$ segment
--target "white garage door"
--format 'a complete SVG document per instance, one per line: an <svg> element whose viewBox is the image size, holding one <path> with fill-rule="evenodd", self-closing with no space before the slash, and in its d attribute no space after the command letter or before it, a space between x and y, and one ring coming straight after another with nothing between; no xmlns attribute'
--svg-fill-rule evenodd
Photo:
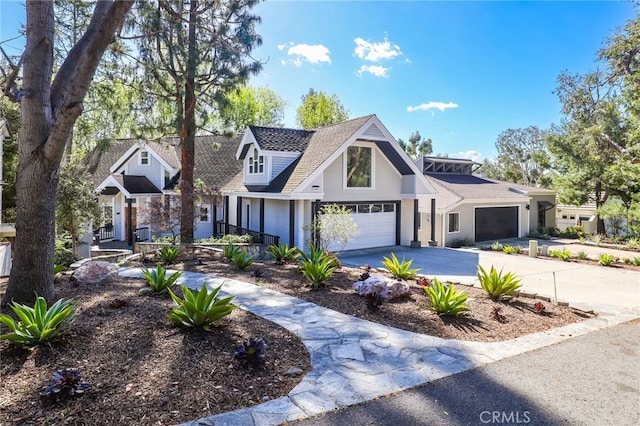
<svg viewBox="0 0 640 426"><path fill-rule="evenodd" d="M356 237L345 246L344 250L349 250L396 245L396 217L395 204L391 203L371 203L369 204L348 204L344 206L348 208L352 211L351 216L359 231ZM330 248L332 250L340 250L342 247L335 246Z"/></svg>

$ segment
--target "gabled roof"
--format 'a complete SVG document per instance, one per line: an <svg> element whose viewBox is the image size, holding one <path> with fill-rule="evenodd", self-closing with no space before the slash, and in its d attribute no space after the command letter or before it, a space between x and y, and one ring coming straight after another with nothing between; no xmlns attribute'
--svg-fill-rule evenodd
<svg viewBox="0 0 640 426"><path fill-rule="evenodd" d="M458 174L428 173L424 174L437 190L438 194L438 208L446 208L464 200L493 199L497 201L502 200L513 202L520 201L527 201L531 195L554 195L555 191L542 188L530 187L522 185L485 178L477 175Z"/></svg>
<svg viewBox="0 0 640 426"><path fill-rule="evenodd" d="M103 195L114 195L122 191L127 198L137 194L158 194L163 193L145 176L116 174L112 174L97 186Z"/></svg>
<svg viewBox="0 0 640 426"><path fill-rule="evenodd" d="M240 141L240 136L231 137L215 135L196 136L195 145L195 156L194 175L195 179L200 179L209 187L216 187L220 188L229 182L241 169L242 164L235 157L235 150ZM94 164L93 179L97 187L110 173L110 168L140 140L134 139L120 139L113 144L102 154L97 149L90 153L87 159L88 164ZM173 168L179 169L181 156L180 139L176 137L166 137L157 142L146 142L147 147L151 149Z"/></svg>

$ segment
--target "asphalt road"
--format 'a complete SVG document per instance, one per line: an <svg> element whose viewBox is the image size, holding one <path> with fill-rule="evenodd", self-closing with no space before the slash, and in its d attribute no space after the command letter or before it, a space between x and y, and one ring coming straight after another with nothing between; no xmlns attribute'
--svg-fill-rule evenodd
<svg viewBox="0 0 640 426"><path fill-rule="evenodd" d="M418 425L478 425L497 424L627 426L640 424L640 319L632 322L594 332L557 344L449 377L414 389L294 424L298 426L387 425L401 426Z"/></svg>

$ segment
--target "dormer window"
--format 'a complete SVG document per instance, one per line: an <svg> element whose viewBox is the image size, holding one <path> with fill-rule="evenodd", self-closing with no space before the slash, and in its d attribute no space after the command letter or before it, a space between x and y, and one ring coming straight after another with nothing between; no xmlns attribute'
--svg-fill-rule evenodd
<svg viewBox="0 0 640 426"><path fill-rule="evenodd" d="M139 164L142 165L149 165L149 152L147 151L141 151L139 157Z"/></svg>
<svg viewBox="0 0 640 426"><path fill-rule="evenodd" d="M248 174L260 174L264 173L264 155L259 155L257 149L254 148L253 155L248 158L249 167Z"/></svg>

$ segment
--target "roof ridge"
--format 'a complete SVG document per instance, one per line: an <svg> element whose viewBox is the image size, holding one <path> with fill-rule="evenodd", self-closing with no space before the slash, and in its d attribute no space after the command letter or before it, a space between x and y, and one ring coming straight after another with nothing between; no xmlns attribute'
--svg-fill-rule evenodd
<svg viewBox="0 0 640 426"><path fill-rule="evenodd" d="M369 115L365 115L346 120L339 123L330 124L316 128L316 129L313 130L318 130L325 129L331 127L343 125L349 123L366 118L368 119L372 117L376 116L376 114L367 114Z"/></svg>

